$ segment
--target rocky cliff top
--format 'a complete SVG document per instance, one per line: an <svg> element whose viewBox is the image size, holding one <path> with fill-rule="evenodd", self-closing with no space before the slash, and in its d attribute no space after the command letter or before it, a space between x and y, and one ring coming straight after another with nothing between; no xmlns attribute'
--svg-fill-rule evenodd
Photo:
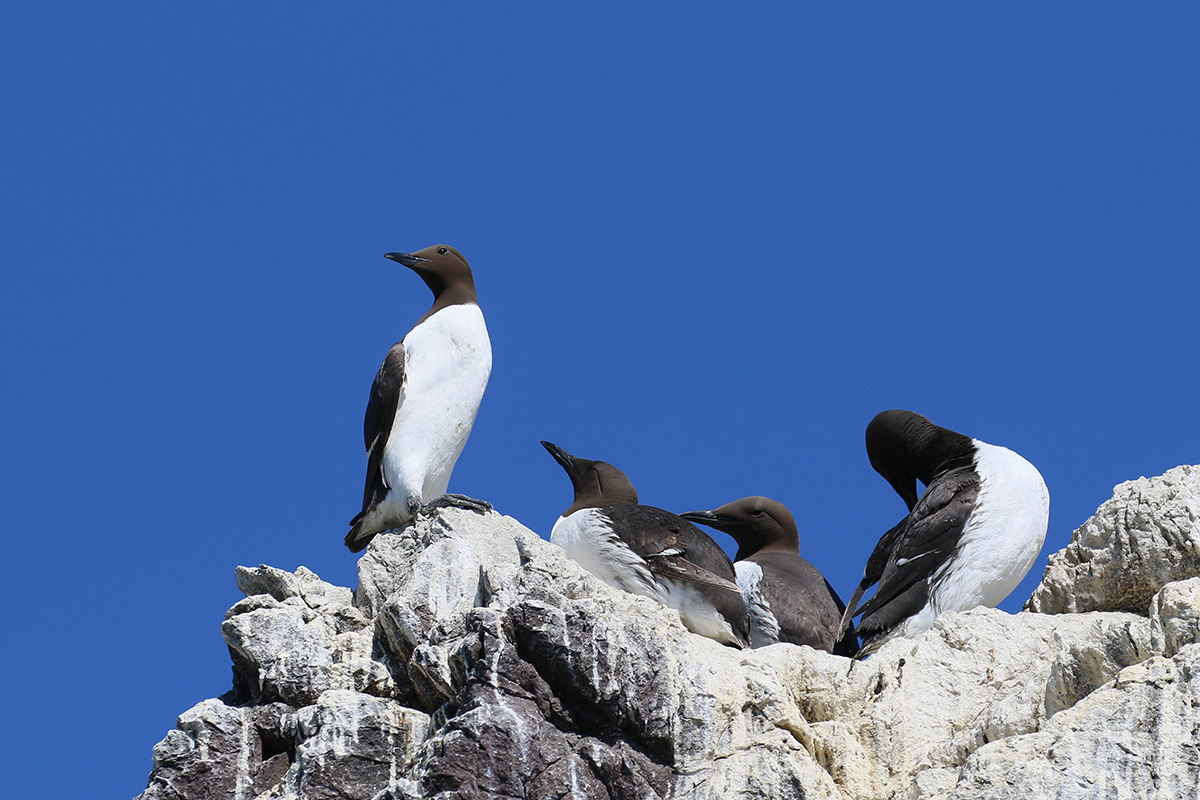
<svg viewBox="0 0 1200 800"><path fill-rule="evenodd" d="M221 628L233 659L233 689L188 710L154 750L153 770L142 800L178 798L415 800L419 798L885 798L1196 797L1200 771L1200 467L1179 467L1161 476L1124 483L1057 555L1021 614L985 609L946 615L920 637L891 641L862 663L787 643L741 652L687 632L675 611L602 584L513 518L451 509L374 540L360 562L357 590L329 585L303 567L292 573L265 566L236 569L244 599L230 609Z"/></svg>

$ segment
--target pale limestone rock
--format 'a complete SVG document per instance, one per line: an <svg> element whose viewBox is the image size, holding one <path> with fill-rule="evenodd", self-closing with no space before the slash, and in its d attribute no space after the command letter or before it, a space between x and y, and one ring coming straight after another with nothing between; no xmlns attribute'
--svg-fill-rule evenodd
<svg viewBox="0 0 1200 800"><path fill-rule="evenodd" d="M1054 625L1054 646L1046 685L1044 705L1046 719L1070 707L1110 680L1125 667L1142 661L1154 654L1150 621L1137 615L1118 612L1089 612L1072 617L1070 623Z"/></svg>
<svg viewBox="0 0 1200 800"><path fill-rule="evenodd" d="M1200 642L1200 577L1166 584L1153 598L1150 609L1150 628L1151 648L1157 655L1174 656L1182 647Z"/></svg>
<svg viewBox="0 0 1200 800"><path fill-rule="evenodd" d="M1013 616L994 609L981 608L941 616L932 629L916 637L889 641L869 660L854 663L825 653L780 644L752 652L772 665L787 681L803 717L811 724L811 751L849 797L924 797L953 787L964 759L986 742L1036 730L1049 715L1112 678L1124 667L1150 657L1148 621L1131 614L1096 614L1056 617L1024 613ZM1102 654L1091 652L1102 641ZM1088 655L1077 662L1071 653Z"/></svg>
<svg viewBox="0 0 1200 800"><path fill-rule="evenodd" d="M232 606L221 629L234 661L236 688L254 700L281 701L298 707L315 702L322 692L331 689L347 689L387 695L396 693L395 683L385 664L373 658L373 622L347 602L353 598L347 589L326 584L302 566L294 575L267 566L252 570L239 567L238 580L244 591L262 591Z"/></svg>
<svg viewBox="0 0 1200 800"><path fill-rule="evenodd" d="M440 510L436 515L420 515L412 525L376 536L358 564L359 585L355 593L355 604L368 616L377 616L391 596L413 596L418 607L424 603L418 615L428 617L426 622L412 622L424 631L440 614L451 615L476 598L480 566L511 568L519 562L515 540L522 537L540 539L513 518L491 512L484 515L453 507Z"/></svg>
<svg viewBox="0 0 1200 800"><path fill-rule="evenodd" d="M154 750L154 768L147 791L141 795L142 800L166 800L170 798L233 798L265 800L301 800L305 798L344 798L348 800L368 800L389 789L399 798L416 787L404 777L429 730L428 716L393 701L342 690L325 691L317 704L296 710L280 703L241 709L217 700L207 700L180 716L177 727Z"/></svg>
<svg viewBox="0 0 1200 800"><path fill-rule="evenodd" d="M1156 657L1122 671L1116 680L1049 720L1039 732L1013 737L981 747L967 762L957 787L947 796L953 800L1027 800L1031 798L1110 798L1117 800L1140 798L1184 799L1200 796L1200 645L1188 645L1171 658Z"/></svg>
<svg viewBox="0 0 1200 800"><path fill-rule="evenodd" d="M247 597L259 595L269 595L281 602L291 597L300 598L309 608L318 609L328 603L344 606L352 605L354 593L347 588L335 586L323 581L314 573L301 565L293 574L264 564L257 568L237 567L234 574L239 588Z"/></svg>
<svg viewBox="0 0 1200 800"><path fill-rule="evenodd" d="M1152 479L1143 478L1120 484L1092 518L1074 532L1068 547L1051 556L1042 580L1027 603L1026 609L1046 613L1094 611L1124 611L1146 615L1152 596L1167 583L1200 575L1200 466L1180 466Z"/></svg>
<svg viewBox="0 0 1200 800"><path fill-rule="evenodd" d="M510 594L521 561L517 542L542 540L514 520L494 513L486 515L487 524L480 526L478 514L451 507L432 517L423 516L400 532L377 536L359 564L360 582L355 596L361 609L376 613L381 645L395 663L408 663L406 678L425 708L432 709L451 697L456 689L452 661L456 648L466 634L465 617L471 609L491 603L495 585Z"/></svg>
<svg viewBox="0 0 1200 800"><path fill-rule="evenodd" d="M819 766L803 745L807 725L775 671L747 654L690 633L682 626L678 613L643 597L617 592L591 580L600 596L569 599L560 595L525 601L511 611L519 652L536 669L557 696L600 717L676 768L675 796L702 798L791 797L803 790L811 797L843 797L833 780ZM579 569L566 561L563 569Z"/></svg>

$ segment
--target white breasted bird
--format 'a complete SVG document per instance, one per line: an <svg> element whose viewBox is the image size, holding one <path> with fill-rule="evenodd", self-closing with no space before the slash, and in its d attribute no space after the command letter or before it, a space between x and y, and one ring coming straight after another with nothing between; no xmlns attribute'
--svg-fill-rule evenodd
<svg viewBox="0 0 1200 800"><path fill-rule="evenodd" d="M364 421L364 436L368 461L362 511L353 519L344 543L353 552L360 552L377 533L409 522L421 508L452 504L483 511L489 505L460 495L445 495L452 472L470 433L491 372L492 355L487 329L477 299L472 272L465 258L454 247L438 245L413 253L388 253L385 257L410 268L422 278L434 295L433 305L408 333L388 351L372 385Z"/></svg>
<svg viewBox="0 0 1200 800"><path fill-rule="evenodd" d="M866 446L871 465L894 488L909 508L908 516L882 536L867 562L863 578L847 606L842 624L861 614L857 630L864 643L859 655L867 655L891 637L910 636L928 629L940 614L981 606L995 607L1019 584L1039 555L1048 526L1049 492L1039 471L1017 453L938 426L912 411L892 410L879 413L866 428ZM858 609L863 592L877 582L875 594ZM918 498L917 480L927 487Z"/></svg>
<svg viewBox="0 0 1200 800"><path fill-rule="evenodd" d="M566 472L574 488L574 501L554 524L550 540L594 575L615 588L652 598L679 611L687 629L734 647L748 647L749 618L730 559L712 539L688 521L662 509L639 504L637 492L626 475L608 462L579 459L557 446L543 440L542 444Z"/></svg>

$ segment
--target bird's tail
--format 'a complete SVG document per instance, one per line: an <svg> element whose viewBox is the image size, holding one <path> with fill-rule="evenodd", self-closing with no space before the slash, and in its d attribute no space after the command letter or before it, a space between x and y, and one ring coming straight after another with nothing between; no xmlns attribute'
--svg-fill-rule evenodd
<svg viewBox="0 0 1200 800"><path fill-rule="evenodd" d="M873 582L864 577L854 592L846 606L841 619L837 632L835 636L835 640L840 640L844 634L848 631L852 624L852 620L864 593L871 586Z"/></svg>
<svg viewBox="0 0 1200 800"><path fill-rule="evenodd" d="M365 533L362 527L366 511L364 511L354 517L350 522L351 528L345 538L344 542L346 546L350 551L355 553L360 552L367 546L375 534L373 533Z"/></svg>
<svg viewBox="0 0 1200 800"><path fill-rule="evenodd" d="M874 633L863 636L861 645L853 656L854 660L862 660L871 655L891 638L883 632L874 632Z"/></svg>

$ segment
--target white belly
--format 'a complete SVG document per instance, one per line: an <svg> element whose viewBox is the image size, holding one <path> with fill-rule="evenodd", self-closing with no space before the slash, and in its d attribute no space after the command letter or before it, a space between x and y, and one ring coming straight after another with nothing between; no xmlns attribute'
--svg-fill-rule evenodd
<svg viewBox="0 0 1200 800"><path fill-rule="evenodd" d="M391 433L384 452L383 469L385 480L392 491L385 511L403 520L408 518L407 500L410 496L423 504L446 492L451 474L469 435L490 374L492 360L490 342L482 313L476 304L461 304L442 309L410 331L403 341L405 349L405 378Z"/></svg>
<svg viewBox="0 0 1200 800"><path fill-rule="evenodd" d="M654 598L660 602L666 603L665 593L640 557L615 535L608 520L596 509L582 509L557 520L551 533L550 541L564 550L568 556L606 584L621 590Z"/></svg>
<svg viewBox="0 0 1200 800"><path fill-rule="evenodd" d="M729 623L723 618L695 585L689 582L662 579L650 572L643 559L632 551L613 531L607 518L597 509L583 509L556 520L549 541L563 548L567 555L608 585L621 590L651 598L679 612L686 627L693 632L726 643L736 644L737 640Z"/></svg>
<svg viewBox="0 0 1200 800"><path fill-rule="evenodd" d="M741 646L730 624L717 610L696 584L689 581L680 581L663 579L659 582L665 593L664 605L679 611L684 625L692 632L725 644Z"/></svg>
<svg viewBox="0 0 1200 800"><path fill-rule="evenodd" d="M1011 593L1028 572L1039 555L1047 531L1049 508L1049 492L1038 470L1018 454L1005 448L974 441L977 448L976 467L981 481L977 507L968 520L955 557L933 576L930 601L934 615L981 606L995 607Z"/></svg>

